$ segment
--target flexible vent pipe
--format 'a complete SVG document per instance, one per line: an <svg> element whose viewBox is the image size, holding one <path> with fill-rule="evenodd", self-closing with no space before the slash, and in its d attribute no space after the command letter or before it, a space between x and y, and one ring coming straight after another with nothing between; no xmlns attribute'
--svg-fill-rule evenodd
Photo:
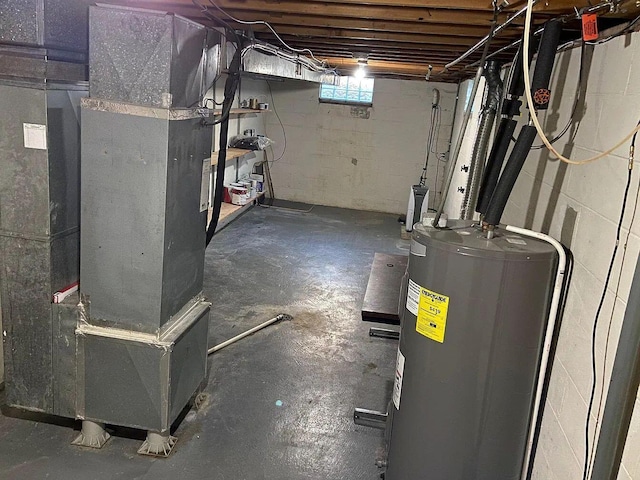
<svg viewBox="0 0 640 480"><path fill-rule="evenodd" d="M487 88L485 104L481 114L480 121L471 159L469 165L469 173L462 206L460 214L460 219L472 219L474 215L474 209L477 202L481 179L483 175L489 142L502 95L502 82L500 76L500 66L498 62L494 61L488 61L485 67L485 75Z"/></svg>

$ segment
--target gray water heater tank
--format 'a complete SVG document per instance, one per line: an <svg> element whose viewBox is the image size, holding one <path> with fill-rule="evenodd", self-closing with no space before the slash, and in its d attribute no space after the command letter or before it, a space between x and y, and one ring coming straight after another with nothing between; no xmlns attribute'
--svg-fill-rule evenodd
<svg viewBox="0 0 640 480"><path fill-rule="evenodd" d="M557 265L557 251L548 243L504 231L489 241L467 221L457 221L444 231L417 225L413 232L408 269L408 283L402 325L392 403L390 407L386 480L517 480L521 474L543 339Z"/></svg>

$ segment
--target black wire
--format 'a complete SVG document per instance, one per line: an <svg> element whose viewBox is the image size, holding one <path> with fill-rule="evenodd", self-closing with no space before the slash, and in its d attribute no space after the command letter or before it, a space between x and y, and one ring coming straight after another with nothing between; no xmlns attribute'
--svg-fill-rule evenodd
<svg viewBox="0 0 640 480"><path fill-rule="evenodd" d="M271 99L271 105L276 116L280 124L283 134L284 141L284 145L283 150L280 156L276 160L274 154L274 159L271 163L273 164L280 160L284 157L287 147L287 140L286 131L283 123L277 111L273 95L271 86L269 81L266 81L268 87Z"/></svg>
<svg viewBox="0 0 640 480"><path fill-rule="evenodd" d="M430 155L432 153L433 143L436 128L436 123L438 115L438 105L432 106L430 129L428 133L426 157L425 162L419 182L420 186L424 186L427 176L427 171Z"/></svg>
<svg viewBox="0 0 640 480"><path fill-rule="evenodd" d="M585 425L585 456L583 468L583 480L587 480L589 475L590 453L589 431L591 423L591 413L593 409L595 398L597 378L596 351L596 345L597 329L602 308L604 304L620 241L624 215L625 214L629 191L632 179L633 155L637 133L632 137L631 148L631 160L628 166L628 175L624 193L621 211L616 233L616 239L602 293L595 317L592 332L591 346L592 382L589 403Z"/></svg>

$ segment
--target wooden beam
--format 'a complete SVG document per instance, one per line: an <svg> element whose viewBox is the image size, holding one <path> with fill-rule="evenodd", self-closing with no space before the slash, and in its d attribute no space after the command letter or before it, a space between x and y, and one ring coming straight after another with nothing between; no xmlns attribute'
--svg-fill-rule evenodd
<svg viewBox="0 0 640 480"><path fill-rule="evenodd" d="M264 13L279 13L316 15L326 17L337 17L363 19L383 19L395 21L421 22L426 24L435 23L488 26L493 16L492 11L474 11L472 15L469 11L450 9L443 9L419 7L391 7L385 6L318 2L320 3L297 0L214 0L218 6L231 15L241 11L247 11L254 14L254 19L259 20ZM172 11L187 11L192 12L200 10L191 0L171 0L167 1L159 0L114 0L113 3L132 5L148 8ZM207 9L211 12L218 9L206 0L196 0ZM498 19L502 22L508 18L509 13L501 13Z"/></svg>
<svg viewBox="0 0 640 480"><path fill-rule="evenodd" d="M467 50L467 47L463 45L451 45L419 43L394 42L371 40L352 40L347 42L343 39L314 37L310 38L297 37L286 35L281 36L287 43L291 43L294 46L303 46L311 49L314 45L323 46L344 46L356 51L366 51L372 48L383 48L393 50L411 50L427 52L437 51L450 52L461 54ZM280 45L275 36L268 34L260 34L260 38L267 40L275 45Z"/></svg>
<svg viewBox="0 0 640 480"><path fill-rule="evenodd" d="M366 66L369 73L373 75L379 72L383 72L406 75L406 74L424 77L429 70L429 64L409 64L401 62L381 61L372 61ZM332 66L335 66L347 74L354 72L359 66L356 60L336 57L328 59ZM443 71L443 66L433 66L432 74Z"/></svg>
<svg viewBox="0 0 640 480"><path fill-rule="evenodd" d="M421 34L407 33L384 32L344 29L331 29L291 26L282 26L277 30L279 34L296 36L301 38L326 37L335 39L352 40L374 40L394 42L439 45L454 45L463 47L469 47L476 44L477 38L442 35ZM253 28L255 32L269 32L268 27L261 25L257 25ZM494 42L498 43L499 37Z"/></svg>
<svg viewBox="0 0 640 480"><path fill-rule="evenodd" d="M362 19L335 17L327 17L316 15L293 14L283 13L261 13L260 19L269 23L278 31L283 26L299 26L335 29L333 28L385 32L397 32L423 34L442 34L452 36L459 36L479 38L485 35L488 31L488 27L483 26L428 23L414 22L398 22L390 20ZM238 11L235 16L240 20L251 21L256 19L256 13L245 11ZM209 10L209 14L240 27L240 25L230 20L217 10ZM515 22L514 30L524 28ZM197 18L206 19L206 17L199 17Z"/></svg>
<svg viewBox="0 0 640 480"><path fill-rule="evenodd" d="M492 11L492 2L489 0L305 0L306 3L354 4L361 5L393 7L421 7L443 9L472 10L479 10ZM537 12L551 12L570 11L575 7L580 8L590 4L587 0L548 0L543 2L539 2L533 9ZM510 5L504 10L511 11L518 10L526 4L525 0L510 1Z"/></svg>

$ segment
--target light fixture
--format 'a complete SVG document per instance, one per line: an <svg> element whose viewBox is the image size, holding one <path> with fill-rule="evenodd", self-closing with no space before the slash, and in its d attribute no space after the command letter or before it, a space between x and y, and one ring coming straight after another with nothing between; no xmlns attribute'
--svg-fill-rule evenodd
<svg viewBox="0 0 640 480"><path fill-rule="evenodd" d="M358 67L354 75L358 80L362 80L366 75L366 67L368 63L368 61L366 57L358 57L357 60Z"/></svg>

